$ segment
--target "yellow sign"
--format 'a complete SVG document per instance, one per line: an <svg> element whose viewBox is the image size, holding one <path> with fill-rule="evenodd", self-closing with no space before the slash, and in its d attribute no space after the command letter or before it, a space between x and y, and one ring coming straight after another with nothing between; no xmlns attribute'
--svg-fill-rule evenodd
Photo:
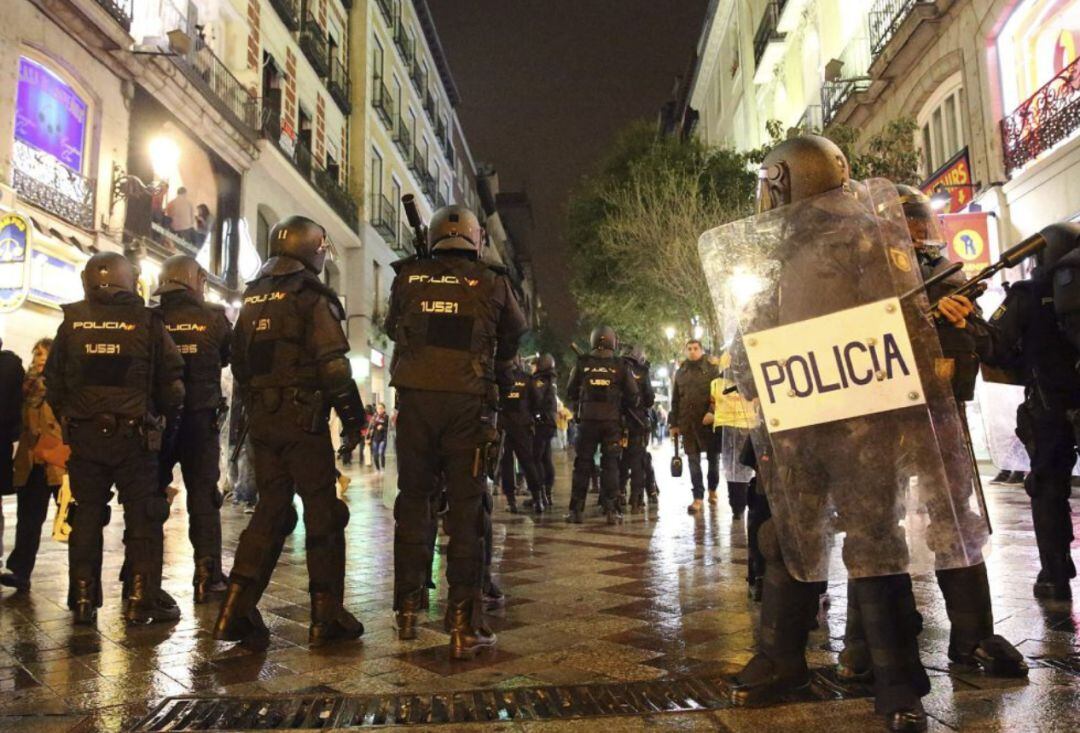
<svg viewBox="0 0 1080 733"><path fill-rule="evenodd" d="M25 301L29 291L30 233L30 225L26 218L21 215L12 212L0 216L0 312L14 311Z"/></svg>
<svg viewBox="0 0 1080 733"><path fill-rule="evenodd" d="M978 260L981 256L985 248L985 243L981 234L977 231L973 229L963 229L955 234L952 239L951 244L953 251L958 259L967 262Z"/></svg>

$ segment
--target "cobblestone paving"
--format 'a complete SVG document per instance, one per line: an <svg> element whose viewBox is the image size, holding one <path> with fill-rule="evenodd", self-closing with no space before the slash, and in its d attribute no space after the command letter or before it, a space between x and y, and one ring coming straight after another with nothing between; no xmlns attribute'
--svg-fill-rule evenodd
<svg viewBox="0 0 1080 733"><path fill-rule="evenodd" d="M540 518L509 514L499 497L495 512L496 574L510 601L491 621L500 638L497 651L471 662L449 662L441 625L446 586L441 576L426 623L415 642L396 642L392 626L392 503L397 484L392 469L382 476L355 465L347 471L353 481L346 497L352 513L346 604L368 628L362 640L314 652L306 648L308 610L302 524L289 541L261 607L274 637L267 653L256 655L210 638L216 606L192 606L190 592L191 561L182 501L176 501L167 527L166 586L177 598L185 615L177 624L126 629L119 616L119 572L122 522L114 521L107 531L106 598L96 629L73 627L63 602L66 590L66 547L44 539L30 594L0 593L0 731L126 730L165 697L189 694L241 696L305 692L360 694L451 691L481 688L649 680L671 675L718 675L736 670L752 654L756 608L747 598L745 580L746 547L743 525L733 520L723 500L697 519L685 513L689 487L662 477L660 509L611 528L595 517L582 526L567 526L561 519L568 493L569 462L559 455L558 513ZM1038 604L1030 595L1038 560L1023 488L990 486L988 491L995 528L995 549L989 565L999 632L1017 644L1033 666L1028 682L992 680L948 665L948 625L940 595L931 576L914 579L926 626L921 642L934 687L926 702L933 730L1010 731L1080 731L1080 675L1046 662L1080 652L1080 615L1068 604ZM858 731L879 729L869 701L857 699L743 710L482 726L487 730L635 730L660 728L735 731ZM833 664L844 627L845 585L837 576L811 642L811 663ZM248 517L228 503L223 511L228 567L235 542ZM14 540L14 499L5 498L5 548ZM667 456L657 453L656 466L664 466Z"/></svg>

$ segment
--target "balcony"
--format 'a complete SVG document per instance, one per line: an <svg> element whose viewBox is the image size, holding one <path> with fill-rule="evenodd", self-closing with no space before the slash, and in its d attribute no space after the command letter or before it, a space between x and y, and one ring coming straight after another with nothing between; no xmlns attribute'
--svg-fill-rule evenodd
<svg viewBox="0 0 1080 733"><path fill-rule="evenodd" d="M343 63L337 58L331 58L330 63L330 73L328 81L328 90L343 113L347 115L351 113L352 108L351 101L351 87L349 75Z"/></svg>
<svg viewBox="0 0 1080 733"><path fill-rule="evenodd" d="M244 87L203 41L196 37L193 41L191 49L187 54L177 54L168 56L194 84L199 87L210 102L240 130L255 138L259 124L258 100L248 89Z"/></svg>
<svg viewBox="0 0 1080 733"><path fill-rule="evenodd" d="M423 96L423 108L432 124L434 125L437 118L437 114L435 98L428 89Z"/></svg>
<svg viewBox="0 0 1080 733"><path fill-rule="evenodd" d="M384 18L386 25L391 28L394 26L394 20L396 13L395 3L394 0L377 0L377 4Z"/></svg>
<svg viewBox="0 0 1080 733"><path fill-rule="evenodd" d="M444 196L440 193L436 196L435 203L435 209L441 208L446 206L448 202Z"/></svg>
<svg viewBox="0 0 1080 733"><path fill-rule="evenodd" d="M354 231L358 231L359 213L357 204L346 187L342 185L334 174L328 171L316 160L308 147L299 141L293 142L291 151L282 144L282 131L279 110L269 107L264 110L262 130L262 136L277 148L282 155L287 158L328 204Z"/></svg>
<svg viewBox="0 0 1080 733"><path fill-rule="evenodd" d="M405 28L404 23L399 23L394 33L394 42L400 54L405 67L411 68L414 58L414 47L407 34Z"/></svg>
<svg viewBox="0 0 1080 733"><path fill-rule="evenodd" d="M427 73L422 69L418 61L414 58L410 71L410 78L418 95L422 97L426 94Z"/></svg>
<svg viewBox="0 0 1080 733"><path fill-rule="evenodd" d="M1080 58L1062 70L1000 122L1006 170L1010 175L1080 131Z"/></svg>
<svg viewBox="0 0 1080 733"><path fill-rule="evenodd" d="M802 134L813 133L820 133L824 126L823 122L822 105L809 105L804 112L795 126Z"/></svg>
<svg viewBox="0 0 1080 733"><path fill-rule="evenodd" d="M854 79L843 79L831 82L824 82L821 92L822 97L821 116L822 126L826 127L833 122L842 106L857 93L864 91L869 88L870 81L864 77Z"/></svg>
<svg viewBox="0 0 1080 733"><path fill-rule="evenodd" d="M422 189L429 202L432 204L436 203L437 183L435 178L429 171L425 170L419 174Z"/></svg>
<svg viewBox="0 0 1080 733"><path fill-rule="evenodd" d="M895 35L905 20L918 5L933 7L935 4L934 0L877 0L868 14L871 53L873 57L877 58Z"/></svg>
<svg viewBox="0 0 1080 733"><path fill-rule="evenodd" d="M60 219L87 230L94 230L94 211L96 180L82 175L62 164L55 158L16 140L13 144L12 156L13 170L13 187L21 199L44 210Z"/></svg>
<svg viewBox="0 0 1080 733"><path fill-rule="evenodd" d="M329 73L329 55L326 35L315 19L309 8L304 11L303 24L300 32L299 41L302 50L314 68L319 77L326 78Z"/></svg>
<svg viewBox="0 0 1080 733"><path fill-rule="evenodd" d="M394 130L393 100L384 82L379 76L374 76L373 82L372 106L389 132Z"/></svg>
<svg viewBox="0 0 1080 733"><path fill-rule="evenodd" d="M783 55L786 34L778 32L778 26L781 10L781 3L773 0L767 4L754 38L755 83L760 84L766 82L771 76L773 67L780 61Z"/></svg>
<svg viewBox="0 0 1080 733"><path fill-rule="evenodd" d="M410 159L412 148L412 137L404 119L399 118L395 127L394 127L392 136L394 142L401 154L406 160Z"/></svg>
<svg viewBox="0 0 1080 733"><path fill-rule="evenodd" d="M391 245L394 250L403 256L413 256L415 248L411 230L406 227L401 227L395 240Z"/></svg>
<svg viewBox="0 0 1080 733"><path fill-rule="evenodd" d="M427 162L424 156L418 148L413 148L411 159L409 161L409 169L416 175L418 180L422 180L421 176L427 171Z"/></svg>
<svg viewBox="0 0 1080 733"><path fill-rule="evenodd" d="M269 0L271 4L284 24L290 31L294 32L300 30L300 21L301 17L300 0Z"/></svg>
<svg viewBox="0 0 1080 733"><path fill-rule="evenodd" d="M380 192L372 195L371 208L369 221L376 230L389 245L393 246L397 238L397 221L396 210L393 204L386 196Z"/></svg>
<svg viewBox="0 0 1080 733"><path fill-rule="evenodd" d="M130 32L132 17L132 4L133 0L96 0L97 4L101 7L119 23L126 31Z"/></svg>

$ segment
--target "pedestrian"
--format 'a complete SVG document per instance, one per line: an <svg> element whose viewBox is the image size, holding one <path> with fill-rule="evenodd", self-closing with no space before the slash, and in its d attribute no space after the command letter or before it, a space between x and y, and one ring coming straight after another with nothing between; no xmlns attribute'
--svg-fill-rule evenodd
<svg viewBox="0 0 1080 733"><path fill-rule="evenodd" d="M3 349L3 342L0 338L0 497L14 493L13 480L13 450L21 431L23 389L25 374L21 360L14 352ZM2 550L3 512L0 510L0 553Z"/></svg>
<svg viewBox="0 0 1080 733"><path fill-rule="evenodd" d="M346 554L345 529L349 520L348 508L337 496L337 474L328 422L331 407L338 415L344 427L343 441L355 445L365 424L365 411L346 355L350 346L340 323L346 316L337 294L320 279L330 247L325 228L304 216L290 216L275 224L270 232L271 256L245 290L231 345L234 377L244 397L259 497L252 519L240 537L225 597L215 627L214 638L264 650L270 636L257 607L288 537L298 520L293 501L298 493L303 503L310 608L309 645L315 647L360 637L364 626L343 607Z"/></svg>
<svg viewBox="0 0 1080 733"><path fill-rule="evenodd" d="M534 413L534 460L539 468L545 503L549 508L553 505L552 492L555 479L555 470L552 454L552 444L558 429L560 408L556 386L555 360L552 354L544 353L537 360L535 370L530 379L529 386L531 394L530 402Z"/></svg>
<svg viewBox="0 0 1080 733"><path fill-rule="evenodd" d="M43 338L36 343L22 389L23 416L18 448L15 456L13 484L16 490L17 504L17 518L15 544L6 562L8 571L0 575L0 584L25 592L30 590L32 573L40 543L41 531L47 515L50 498L56 499L63 481L70 451L63 441L61 427L45 398L44 368L53 342L51 338Z"/></svg>
<svg viewBox="0 0 1080 733"><path fill-rule="evenodd" d="M175 417L184 404L183 359L167 331L160 313L147 308L137 293L137 270L124 256L113 252L101 252L88 259L82 276L85 300L64 306L64 316L45 366L46 399L64 429L64 442L72 448L68 466L74 508L70 514L68 605L77 624L92 624L102 603L101 572L104 527L109 523L112 489L115 484L124 513L125 562L130 571L123 616L128 624L178 620L180 611L161 591L164 522L170 509L158 486L158 458L166 417Z"/></svg>
<svg viewBox="0 0 1080 733"><path fill-rule="evenodd" d="M681 437L682 443L689 469L694 500L687 509L690 514L702 513L705 488L700 460L703 453L706 457L709 500L710 506L717 503L716 491L719 483L719 457L716 438L712 429L704 420L709 411L711 383L720 375L717 369L707 358L700 340L692 339L685 344L685 358L674 376L669 419L670 432L676 441Z"/></svg>
<svg viewBox="0 0 1080 733"><path fill-rule="evenodd" d="M444 475L448 504L444 525L450 539L447 554L448 601L445 622L450 632L449 654L452 659L466 659L496 644L495 636L483 621L483 592L491 503L484 474L493 475L491 464L497 439L496 415L498 390L512 381L512 362L527 324L504 269L481 260L485 235L476 216L464 206L449 205L434 212L427 230L428 257L411 257L396 263L385 330L398 345L391 367L391 385L397 389L396 443L399 493L395 505L395 575L394 608L399 640L415 639L432 554L430 542L436 518L431 510Z"/></svg>
<svg viewBox="0 0 1080 733"><path fill-rule="evenodd" d="M1080 225L1072 222L1052 225L1040 232L1048 244L1037 256L1037 265L1028 279L1010 285L1004 301L989 320L993 341L993 354L983 360L994 366L1010 369L1025 387L1025 399L1017 411L1017 433L1030 457L1030 470L1023 483L1029 498L1041 567L1032 590L1036 598L1062 601L1072 599L1071 579L1077 576L1070 549L1074 537L1069 501L1071 493L1071 473L1077 458L1076 418L1080 405L1080 382L1075 371L1080 355L1077 321L1076 251L1080 248Z"/></svg>
<svg viewBox="0 0 1080 733"><path fill-rule="evenodd" d="M182 186L177 189L177 195L166 206L165 213L168 218L168 224L171 232L194 245L196 237L196 213L195 208L188 196L188 189Z"/></svg>
<svg viewBox="0 0 1080 733"><path fill-rule="evenodd" d="M574 416L561 400L557 398L556 427L559 450L567 450L570 444L569 435L569 427Z"/></svg>
<svg viewBox="0 0 1080 733"><path fill-rule="evenodd" d="M638 345L629 348L623 358L630 373L637 386L638 396L638 404L625 410L625 446L622 452L619 487L622 491L629 479L630 485L630 512L635 515L644 511L646 493L651 493L648 481L646 458L648 452L651 430L649 417L655 398L651 382L650 367L644 350Z"/></svg>
<svg viewBox="0 0 1080 733"><path fill-rule="evenodd" d="M214 222L214 218L208 206L204 203L197 205L196 210L194 239L193 243L200 247L212 238Z"/></svg>
<svg viewBox="0 0 1080 733"><path fill-rule="evenodd" d="M582 524L589 482L594 469L594 455L599 448L601 459L599 474L600 504L609 525L623 521L617 502L622 434L622 418L624 410L637 408L639 398L636 380L623 360L615 354L618 344L614 330L607 326L597 326L590 336L591 351L580 357L570 376L567 395L573 410L580 420L576 443L571 498L566 522Z"/></svg>
<svg viewBox="0 0 1080 733"><path fill-rule="evenodd" d="M208 275L194 257L182 254L169 257L163 264L156 294L160 299L159 311L184 360L185 401L182 416L175 416L167 425L159 469L159 484L163 493L171 482L174 469L179 463L185 487L190 539L195 565L193 580L193 601L197 604L205 603L211 594L223 593L226 588L221 563L222 548L220 511L222 495L219 489L221 449L221 430L228 411L221 387L222 370L230 363L231 326L222 305L206 302L205 293Z"/></svg>
<svg viewBox="0 0 1080 733"><path fill-rule="evenodd" d="M721 376L713 380L710 389L710 410L705 419L713 428L715 440L719 447L724 476L733 520L741 521L747 506L747 487L753 472L740 462L739 457L750 430L754 425L754 407L734 390L735 384L724 372L730 365L730 354L724 353L720 359Z"/></svg>
<svg viewBox="0 0 1080 733"><path fill-rule="evenodd" d="M533 512L540 515L544 510L543 486L539 468L534 453L535 396L530 387L530 377L523 368L520 356L515 356L506 378L499 384L499 425L503 432L503 450L500 465L501 487L511 513L517 513L516 498L517 479L515 469L515 459L524 477L532 503Z"/></svg>
<svg viewBox="0 0 1080 733"><path fill-rule="evenodd" d="M389 435L389 416L384 403L379 402L368 426L368 432L371 437L371 449L374 466L377 472L385 471L385 458Z"/></svg>

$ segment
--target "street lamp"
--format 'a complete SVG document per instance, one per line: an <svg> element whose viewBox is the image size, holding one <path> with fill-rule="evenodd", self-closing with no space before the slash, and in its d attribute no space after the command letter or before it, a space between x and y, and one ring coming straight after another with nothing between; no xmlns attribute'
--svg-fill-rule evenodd
<svg viewBox="0 0 1080 733"><path fill-rule="evenodd" d="M669 341L674 340L676 333L676 329L672 326L667 326L664 330L664 334Z"/></svg>
<svg viewBox="0 0 1080 733"><path fill-rule="evenodd" d="M178 171L178 164L180 156L180 151L178 145L171 137L164 135L157 135L149 143L149 152L153 173L156 180L161 181L168 181L175 177Z"/></svg>

